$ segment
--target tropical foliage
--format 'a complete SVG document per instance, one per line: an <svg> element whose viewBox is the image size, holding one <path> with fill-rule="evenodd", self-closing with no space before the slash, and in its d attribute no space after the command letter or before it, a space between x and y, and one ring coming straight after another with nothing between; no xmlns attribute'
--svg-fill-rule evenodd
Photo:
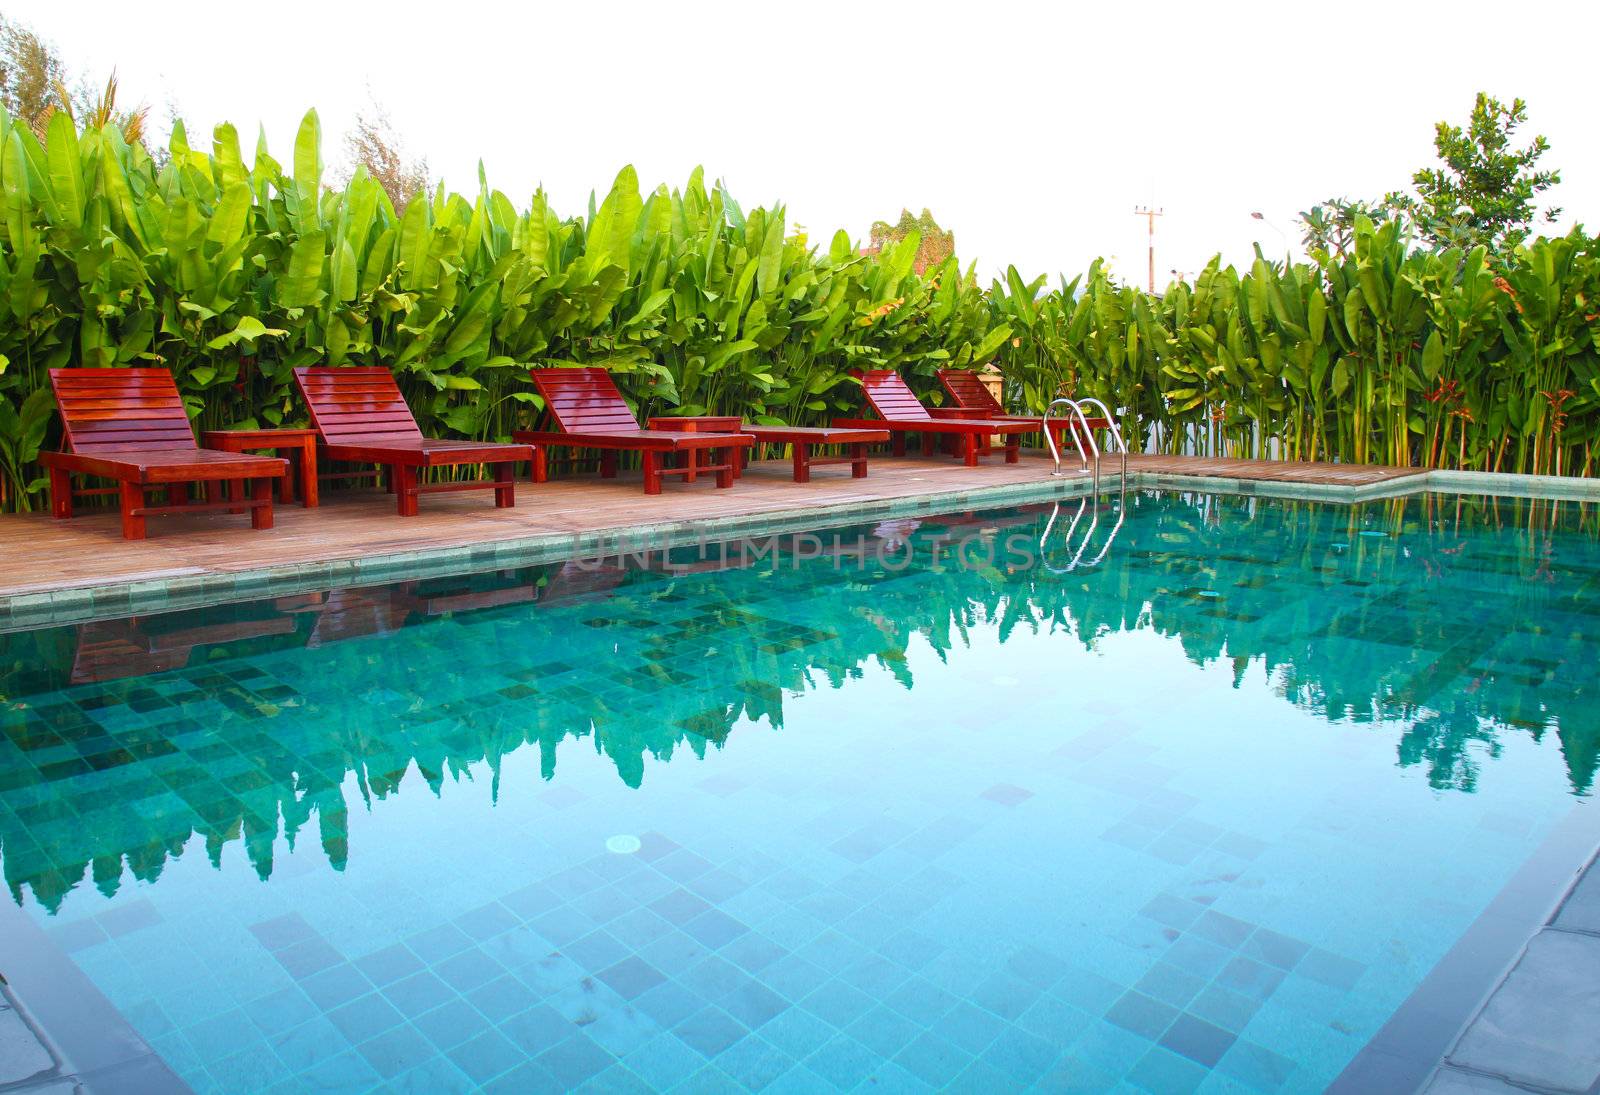
<svg viewBox="0 0 1600 1095"><path fill-rule="evenodd" d="M521 365L576 362L610 367L648 414L731 406L763 421L817 421L853 405L848 370L860 366L926 369L986 361L1010 332L993 324L984 297L951 258L922 277L911 272L919 241L911 237L872 260L859 255L843 231L822 251L787 231L783 207L746 211L720 186L706 187L698 170L680 190L642 192L630 167L585 217L559 218L539 192L525 210L485 184L472 199L440 189L397 214L382 186L360 168L343 190L324 188L320 125L313 111L302 124L288 168L259 144L247 166L234 127L218 126L209 153L190 147L181 124L172 135L170 164L160 168L113 125L79 132L64 112L53 117L43 142L27 127L0 116L0 172L6 221L0 256L0 415L9 499L24 506L38 485L32 466L47 367L163 364L171 368L200 425L286 424L303 414L290 395L290 369L307 363L377 362L395 369L426 431L449 435L501 438L539 409Z"/></svg>
<svg viewBox="0 0 1600 1095"><path fill-rule="evenodd" d="M1600 420L1600 242L1580 233L1540 240L1494 259L1485 249L1429 251L1412 245L1398 219L1377 226L1360 216L1349 255L1320 255L1313 263L1284 266L1258 258L1244 274L1215 260L1193 280L1154 296L1114 281L1097 262L1082 276L1045 293L1043 279L1026 284L1014 269L990 295L991 307L1017 335L1000 350L999 364L1027 406L1039 406L1058 385L1126 407L1123 424L1132 447L1233 456L1331 460L1559 474L1593 474Z"/></svg>
<svg viewBox="0 0 1600 1095"><path fill-rule="evenodd" d="M758 421L816 423L859 406L852 368L896 367L936 401L935 369L997 363L1016 406L1038 409L1063 385L1125 408L1125 428L1138 443L1178 451L1589 473L1600 415L1596 241L1577 233L1491 257L1483 250L1429 252L1411 244L1401 223L1354 218L1350 253L1287 268L1258 259L1245 273L1217 264L1157 297L1117 283L1100 264L1052 290L1013 271L985 291L953 256L917 274L918 234L865 256L841 230L823 247L788 229L784 207L746 209L697 170L681 188L643 192L631 167L581 216L560 217L540 191L524 209L483 181L472 197L437 189L397 210L382 184L361 168L342 189L326 186L317 115L307 114L286 167L259 140L249 163L233 126L219 125L206 152L176 126L163 165L113 123L80 128L66 110L53 112L42 136L0 112L0 505L30 509L42 484L33 457L55 439L46 368L164 364L172 369L198 426L269 425L303 422L289 370L304 363L379 363L394 370L428 433L500 439L541 410L523 367L581 362L611 368L643 415L736 410Z"/></svg>

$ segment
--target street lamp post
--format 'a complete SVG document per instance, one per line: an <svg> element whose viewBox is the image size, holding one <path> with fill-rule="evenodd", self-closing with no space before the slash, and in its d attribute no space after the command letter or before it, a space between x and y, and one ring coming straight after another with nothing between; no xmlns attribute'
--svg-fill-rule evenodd
<svg viewBox="0 0 1600 1095"><path fill-rule="evenodd" d="M1145 206L1136 206L1134 211L1136 216L1144 216L1147 220L1148 242L1148 290L1152 295L1155 291L1155 267L1154 230L1155 218L1164 214L1162 209Z"/></svg>
<svg viewBox="0 0 1600 1095"><path fill-rule="evenodd" d="M1287 254L1289 250L1289 246L1286 233L1272 221L1265 217L1263 213L1258 211L1253 211L1250 215L1252 219L1259 221L1265 224L1278 234Z"/></svg>

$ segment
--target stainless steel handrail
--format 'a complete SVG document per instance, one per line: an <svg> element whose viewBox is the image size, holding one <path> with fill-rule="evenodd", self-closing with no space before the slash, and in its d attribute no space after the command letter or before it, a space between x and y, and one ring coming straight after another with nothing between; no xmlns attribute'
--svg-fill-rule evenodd
<svg viewBox="0 0 1600 1095"><path fill-rule="evenodd" d="M1089 453L1093 454L1093 489L1098 495L1100 449L1094 438L1084 407L1089 404L1099 409L1120 457L1120 469L1121 488L1125 493L1128 451L1115 417L1104 402L1094 397L1086 397L1081 400L1057 396L1047 407L1042 420L1043 431L1055 464L1053 475L1062 475L1060 453L1051 429L1051 414L1058 405L1064 405L1070 409L1072 417L1065 419L1087 470L1089 466ZM1084 451L1086 439L1089 452Z"/></svg>
<svg viewBox="0 0 1600 1095"><path fill-rule="evenodd" d="M1122 430L1117 425L1117 416L1110 414L1110 407L1100 400L1094 399L1093 395L1087 395L1078 401L1078 407L1083 407L1087 403L1093 403L1094 407L1101 407L1101 415L1106 416L1106 427L1117 444L1117 451L1122 454L1122 476L1124 480L1128 475L1128 442L1122 439Z"/></svg>
<svg viewBox="0 0 1600 1095"><path fill-rule="evenodd" d="M1097 398L1090 396L1078 401L1080 409L1084 404L1091 404L1099 408L1107 425L1108 430L1115 442L1121 458L1120 473L1125 483L1126 477L1128 450L1115 417L1105 403Z"/></svg>

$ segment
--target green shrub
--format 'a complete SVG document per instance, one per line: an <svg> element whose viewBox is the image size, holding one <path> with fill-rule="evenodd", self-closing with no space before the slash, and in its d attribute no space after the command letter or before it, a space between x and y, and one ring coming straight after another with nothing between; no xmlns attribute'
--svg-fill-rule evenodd
<svg viewBox="0 0 1600 1095"><path fill-rule="evenodd" d="M1482 252L1416 250L1395 225L1361 226L1353 257L1284 269L1258 260L1245 275L1216 264L1158 297L1115 282L1100 265L1049 292L1013 271L984 292L953 257L919 276L915 233L878 255L861 256L842 230L823 248L788 230L783 207L746 210L697 170L680 190L642 192L630 167L585 217L559 217L538 192L524 211L484 182L473 199L439 189L396 214L381 185L360 171L343 190L324 187L318 117L305 116L287 170L259 143L248 167L233 127L218 126L209 152L191 149L178 125L164 167L110 126L79 132L64 113L51 118L44 142L0 111L0 505L29 509L41 483L33 455L56 438L44 370L55 366L167 365L202 428L301 423L289 370L303 364L379 363L395 371L425 431L442 436L503 439L540 410L523 370L530 364L584 363L609 367L642 414L741 412L753 420L814 424L859 407L851 369L894 367L936 401L935 369L997 362L1018 408L1039 410L1062 385L1124 407L1130 438L1170 451L1591 473L1599 416L1595 242L1579 233L1518 249L1497 268Z"/></svg>

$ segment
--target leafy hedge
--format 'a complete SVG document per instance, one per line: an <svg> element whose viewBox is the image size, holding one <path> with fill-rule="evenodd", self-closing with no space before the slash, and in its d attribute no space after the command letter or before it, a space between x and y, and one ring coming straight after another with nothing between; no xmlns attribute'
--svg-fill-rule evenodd
<svg viewBox="0 0 1600 1095"><path fill-rule="evenodd" d="M523 365L570 362L608 366L643 413L742 412L755 420L815 423L858 406L851 368L897 367L935 398L934 369L997 362L1019 406L1039 408L1062 383L1127 407L1130 433L1163 449L1590 472L1597 425L1596 242L1581 235L1533 244L1496 271L1484 255L1412 251L1392 226L1361 232L1353 257L1284 269L1259 260L1246 275L1216 265L1158 298L1114 282L1100 266L1048 293L1014 273L985 291L953 258L918 274L916 235L876 256L861 256L842 230L823 248L788 230L782 206L744 211L720 185L707 188L698 169L680 190L642 192L630 167L583 217L558 217L540 191L524 211L484 182L473 199L440 190L397 215L382 188L362 171L343 189L324 186L320 126L314 111L304 119L287 169L260 142L247 166L234 127L218 126L209 152L190 148L179 125L164 168L110 127L77 131L64 113L52 117L44 141L0 112L0 472L0 506L26 509L42 486L33 457L56 437L44 370L57 366L169 365L200 426L291 424L304 418L291 393L290 368L307 363L380 363L394 369L428 433L501 438L539 411Z"/></svg>
<svg viewBox="0 0 1600 1095"><path fill-rule="evenodd" d="M1431 251L1412 248L1395 220L1376 227L1362 219L1351 252L1284 267L1258 258L1244 275L1214 260L1191 284L1179 282L1159 297L1115 283L1096 262L1085 276L1042 294L1043 281L1025 285L1014 269L989 295L997 321L1013 326L1017 337L1001 348L999 365L1035 407L1060 383L1127 406L1126 433L1164 451L1565 474L1593 474L1600 414L1600 242L1577 231L1493 258L1480 249Z"/></svg>

